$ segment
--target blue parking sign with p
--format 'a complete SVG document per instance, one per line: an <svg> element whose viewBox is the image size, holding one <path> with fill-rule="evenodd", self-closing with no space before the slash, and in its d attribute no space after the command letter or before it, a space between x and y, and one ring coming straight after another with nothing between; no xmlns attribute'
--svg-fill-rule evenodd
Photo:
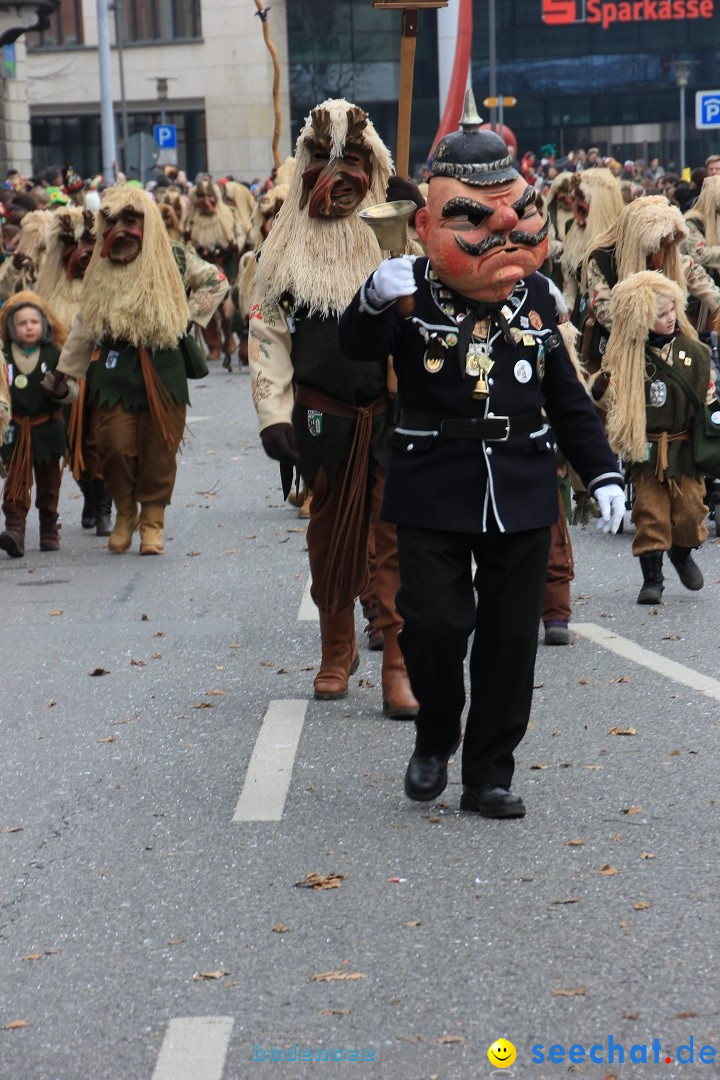
<svg viewBox="0 0 720 1080"><path fill-rule="evenodd" d="M720 128L720 89L708 91L697 91L696 96L696 129L705 129Z"/></svg>
<svg viewBox="0 0 720 1080"><path fill-rule="evenodd" d="M153 125L153 134L155 142L160 149L177 149L177 134L175 125L167 124Z"/></svg>

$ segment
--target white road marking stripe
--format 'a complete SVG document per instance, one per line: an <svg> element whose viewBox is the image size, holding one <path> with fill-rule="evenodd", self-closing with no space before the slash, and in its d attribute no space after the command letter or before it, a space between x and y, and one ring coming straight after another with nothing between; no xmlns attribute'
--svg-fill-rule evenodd
<svg viewBox="0 0 720 1080"><path fill-rule="evenodd" d="M311 583L311 579L309 576L304 589L298 615L298 621L319 621L319 612L310 595Z"/></svg>
<svg viewBox="0 0 720 1080"><path fill-rule="evenodd" d="M270 702L250 760L245 780L232 821L279 821L282 817L284 806L292 775L292 770L308 704L307 700L278 700Z"/></svg>
<svg viewBox="0 0 720 1080"><path fill-rule="evenodd" d="M234 1024L234 1019L230 1017L187 1017L170 1020L151 1080L221 1080L230 1037Z"/></svg>
<svg viewBox="0 0 720 1080"><path fill-rule="evenodd" d="M205 416L200 415L198 416L193 415L189 415L187 419L187 426L190 427L194 423L196 423L215 419L215 417L209 415Z"/></svg>
<svg viewBox="0 0 720 1080"><path fill-rule="evenodd" d="M673 661L640 646L630 640L596 624L571 622L571 629L586 638L630 660L716 700L720 701L720 682L680 663Z"/></svg>

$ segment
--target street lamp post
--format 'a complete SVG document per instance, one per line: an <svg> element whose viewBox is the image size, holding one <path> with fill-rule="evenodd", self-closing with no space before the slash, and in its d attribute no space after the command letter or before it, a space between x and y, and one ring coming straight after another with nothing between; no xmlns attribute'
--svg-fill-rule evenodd
<svg viewBox="0 0 720 1080"><path fill-rule="evenodd" d="M112 93L108 8L107 0L96 0L98 35L98 48L100 88L102 157L102 169L104 180L107 185L112 185L115 180L116 152L115 127Z"/></svg>
<svg viewBox="0 0 720 1080"><path fill-rule="evenodd" d="M680 100L679 104L680 112L680 145L679 149L680 163L680 172L681 176L686 164L686 118L685 95L686 90L689 80L689 62L685 61L676 61L675 66L675 80L680 92Z"/></svg>
<svg viewBox="0 0 720 1080"><path fill-rule="evenodd" d="M121 24L122 0L116 0L108 6L114 12L115 40L118 56L118 62L121 104L122 132L122 155L123 171L127 171L127 145L129 134L128 112L125 91Z"/></svg>

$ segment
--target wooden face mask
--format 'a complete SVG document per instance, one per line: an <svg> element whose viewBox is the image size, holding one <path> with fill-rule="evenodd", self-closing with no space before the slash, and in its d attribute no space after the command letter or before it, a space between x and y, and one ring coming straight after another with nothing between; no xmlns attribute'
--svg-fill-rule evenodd
<svg viewBox="0 0 720 1080"><path fill-rule="evenodd" d="M323 108L312 111L312 133L305 139L311 160L302 175L301 209L307 205L309 218L344 218L353 213L364 199L372 180L371 149L365 144L362 133L367 123L366 113L354 106L348 110L347 134L340 152L334 151L330 115Z"/></svg>

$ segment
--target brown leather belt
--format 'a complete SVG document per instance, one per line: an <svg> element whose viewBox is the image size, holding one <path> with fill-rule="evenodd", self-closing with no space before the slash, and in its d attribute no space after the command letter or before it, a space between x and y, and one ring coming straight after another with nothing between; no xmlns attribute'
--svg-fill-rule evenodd
<svg viewBox="0 0 720 1080"><path fill-rule="evenodd" d="M680 432L671 434L666 431L658 433L647 433L647 441L658 444L656 467L656 471L655 475L660 482L664 481L664 476L669 464L668 459L668 447L670 442L679 441L689 441L690 437L690 432L686 430Z"/></svg>
<svg viewBox="0 0 720 1080"><path fill-rule="evenodd" d="M366 406L353 406L330 397L313 388L298 384L296 386L295 399L297 403L309 409L337 417L357 420L364 416L373 417L387 411L388 405L388 399L385 393Z"/></svg>

